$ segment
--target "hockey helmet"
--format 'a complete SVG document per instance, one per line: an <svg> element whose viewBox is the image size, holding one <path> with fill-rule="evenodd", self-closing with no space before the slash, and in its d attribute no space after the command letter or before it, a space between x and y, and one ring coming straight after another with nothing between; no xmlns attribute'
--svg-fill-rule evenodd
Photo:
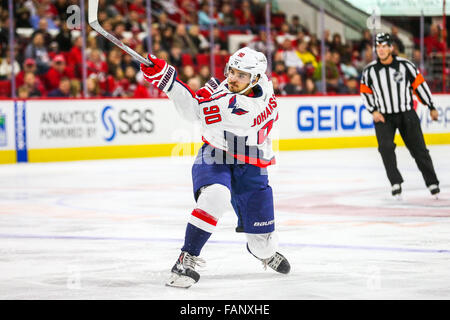
<svg viewBox="0 0 450 320"><path fill-rule="evenodd" d="M378 33L376 36L376 37L375 41L377 45L379 44L383 44L385 43L390 46L392 45L392 39L389 33Z"/></svg>
<svg viewBox="0 0 450 320"><path fill-rule="evenodd" d="M266 73L267 65L267 60L265 55L261 52L256 51L248 47L244 47L235 52L230 58L225 68L225 76L227 77L230 68L234 68L241 71L246 72L250 74L250 82L248 89L256 85L259 81L255 81L258 75L261 80L261 76Z"/></svg>

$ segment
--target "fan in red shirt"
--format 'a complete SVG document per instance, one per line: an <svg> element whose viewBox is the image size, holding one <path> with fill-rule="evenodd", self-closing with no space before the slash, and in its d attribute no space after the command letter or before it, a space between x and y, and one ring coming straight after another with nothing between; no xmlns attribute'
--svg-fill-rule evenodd
<svg viewBox="0 0 450 320"><path fill-rule="evenodd" d="M51 67L45 75L44 75L43 79L47 91L51 91L58 88L61 78L66 77L70 79L74 78L73 72L71 68L67 66L65 59L63 55L57 55L53 58Z"/></svg>
<svg viewBox="0 0 450 320"><path fill-rule="evenodd" d="M73 46L67 55L67 59L66 63L73 68L74 76L80 79L82 74L82 37L80 36L74 40Z"/></svg>
<svg viewBox="0 0 450 320"><path fill-rule="evenodd" d="M21 87L24 83L24 77L26 73L31 72L36 75L37 73L37 68L35 59L31 58L27 58L24 62L24 67L16 76L16 86L17 88Z"/></svg>

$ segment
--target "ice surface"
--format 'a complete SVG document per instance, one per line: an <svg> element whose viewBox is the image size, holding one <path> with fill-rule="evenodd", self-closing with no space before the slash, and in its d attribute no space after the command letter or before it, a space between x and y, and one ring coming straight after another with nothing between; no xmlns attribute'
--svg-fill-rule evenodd
<svg viewBox="0 0 450 320"><path fill-rule="evenodd" d="M434 200L426 188L414 161L404 147L397 148L399 168L404 178L402 201L393 199L377 148L286 152L278 153L278 163L270 171L269 179L274 191L276 219L281 251L289 260L292 267L289 276L262 269L262 264L245 250L245 235L234 232L236 218L231 209L220 221L216 231L202 251L202 257L208 262L199 282L188 290L166 287L164 283L183 243L186 222L194 206L190 173L193 158L158 158L0 165L0 299L284 299L450 299L450 146L429 146L441 186L440 200Z"/></svg>

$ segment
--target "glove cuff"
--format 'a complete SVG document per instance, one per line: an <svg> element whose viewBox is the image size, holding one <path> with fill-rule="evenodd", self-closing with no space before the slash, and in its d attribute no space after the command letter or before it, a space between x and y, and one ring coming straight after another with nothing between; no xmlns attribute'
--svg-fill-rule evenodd
<svg viewBox="0 0 450 320"><path fill-rule="evenodd" d="M171 89L177 75L176 70L173 66L169 65L168 66L168 67L161 79L157 85L158 89L166 93Z"/></svg>

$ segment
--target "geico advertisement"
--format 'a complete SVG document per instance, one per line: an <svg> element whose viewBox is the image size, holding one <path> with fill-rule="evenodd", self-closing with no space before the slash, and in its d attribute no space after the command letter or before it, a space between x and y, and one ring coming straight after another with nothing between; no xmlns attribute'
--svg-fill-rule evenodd
<svg viewBox="0 0 450 320"><path fill-rule="evenodd" d="M439 113L439 119L436 121L432 121L429 114L429 108L425 106L420 103L414 102L418 105L416 110L420 120L422 128L424 133L437 133L450 132L450 95L437 94L433 96L434 103L435 101L435 106Z"/></svg>
<svg viewBox="0 0 450 320"><path fill-rule="evenodd" d="M122 145L166 143L171 143L170 138L173 132L181 127L187 126L186 122L181 120L168 99L131 100L117 100L89 100L27 101L27 108L28 148L76 147L89 146Z"/></svg>
<svg viewBox="0 0 450 320"><path fill-rule="evenodd" d="M14 102L10 101L0 101L0 150L15 150L15 126L16 120L15 122Z"/></svg>
<svg viewBox="0 0 450 320"><path fill-rule="evenodd" d="M279 99L280 120L279 125L281 139L320 137L349 136L360 136L375 135L372 116L366 109L361 98L357 96L331 97L308 97L302 98L296 97ZM431 121L428 108L416 102L417 111L424 133L431 132L450 132L450 105L445 95L435 95L436 108L439 110L439 121Z"/></svg>

